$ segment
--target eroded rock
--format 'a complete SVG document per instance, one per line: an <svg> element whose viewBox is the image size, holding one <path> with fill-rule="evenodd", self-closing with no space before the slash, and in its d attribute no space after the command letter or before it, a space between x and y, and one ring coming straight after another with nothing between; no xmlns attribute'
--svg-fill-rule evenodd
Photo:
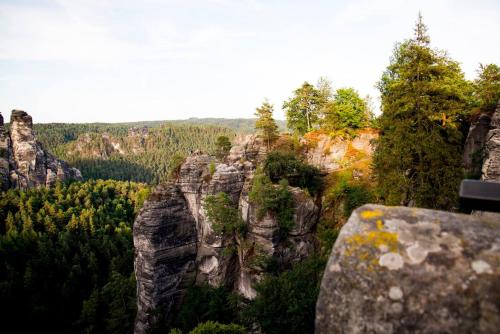
<svg viewBox="0 0 500 334"><path fill-rule="evenodd" d="M482 168L482 173L481 180L500 182L500 100L497 107L497 108L491 118L489 130L485 136L484 153L485 157Z"/></svg>
<svg viewBox="0 0 500 334"><path fill-rule="evenodd" d="M178 305L185 289L194 282L196 271L197 238L196 223L178 186L173 184L159 185L145 203L134 223L135 271L137 283L137 314L135 326L135 333L145 333L150 326L156 322L160 316L168 315L172 307Z"/></svg>
<svg viewBox="0 0 500 334"><path fill-rule="evenodd" d="M0 176L1 188L4 190L10 188L19 188L24 189L43 186L52 186L58 181L81 180L82 176L79 170L71 167L65 162L56 158L52 155L43 149L41 143L37 141L33 128L32 118L26 112L19 110L13 110L11 116L9 133L6 133L3 124L3 117L1 118L0 131Z"/></svg>
<svg viewBox="0 0 500 334"><path fill-rule="evenodd" d="M313 132L306 135L302 141L303 146L305 150L305 156L308 163L319 168L323 171L328 173L340 170L347 163L354 161L359 164L365 162L369 165L374 149L373 141L378 138L378 134L374 130L366 129L359 132L353 139L333 138L326 134Z"/></svg>
<svg viewBox="0 0 500 334"><path fill-rule="evenodd" d="M316 311L316 333L495 333L500 327L500 291L497 286L500 279L500 221L486 217L471 216L431 210L400 207L387 207L375 205L365 205L355 211L342 229L333 249L324 274Z"/></svg>
<svg viewBox="0 0 500 334"><path fill-rule="evenodd" d="M248 199L255 168L254 161L263 152L254 141L244 141L243 147L237 147L231 152L239 152L223 163L208 155L196 152L185 160L175 181L168 185L159 186L146 203L136 219L133 232L136 251L135 269L138 287L138 311L135 329L136 333L144 333L158 319L150 315L151 311L161 309L162 316L167 317L180 305L186 284L208 284L215 287L224 286L251 299L255 297L254 284L262 279L264 268L263 261L273 258L285 266L309 256L314 249L313 231L318 218L319 210L312 198L299 188L289 187L294 199L294 224L290 232L285 236L280 235L276 218L269 213L259 220L256 214L257 208ZM203 209L204 198L220 192L228 194L235 208L238 208L248 228L248 233L244 236L221 235L214 232L213 225ZM179 242L178 233L184 242ZM189 238L184 236L189 230Z"/></svg>

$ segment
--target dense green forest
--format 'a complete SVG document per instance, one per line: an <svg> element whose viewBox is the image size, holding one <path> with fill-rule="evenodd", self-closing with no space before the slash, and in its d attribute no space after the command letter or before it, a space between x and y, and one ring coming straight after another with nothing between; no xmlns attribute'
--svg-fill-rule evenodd
<svg viewBox="0 0 500 334"><path fill-rule="evenodd" d="M13 189L0 194L0 257L0 312L4 320L2 325L4 332L79 333L130 333L135 315L135 279L133 273L133 261L132 226L136 213L149 193L149 187L144 184L114 181L87 181L65 185L59 184L53 189L44 188L21 191Z"/></svg>
<svg viewBox="0 0 500 334"><path fill-rule="evenodd" d="M76 167L82 172L84 179L105 179L126 180L156 184L164 180L181 157L185 156L196 150L214 153L216 149L216 141L219 136L226 136L232 140L237 133L255 133L255 119L193 118L185 120L132 122L126 123L57 123L33 124L38 140L43 144L45 149ZM277 121L280 130L285 130L285 121ZM120 150L114 148L118 143Z"/></svg>
<svg viewBox="0 0 500 334"><path fill-rule="evenodd" d="M223 135L233 139L236 133L228 128L209 125L176 125L165 123L151 128L132 128L127 124L103 124L99 125L87 124L45 124L36 126L38 138L49 151L78 168L82 172L84 179L105 179L126 180L156 184L165 179L179 157L184 157L196 150L201 150L207 152L215 152L217 138Z"/></svg>

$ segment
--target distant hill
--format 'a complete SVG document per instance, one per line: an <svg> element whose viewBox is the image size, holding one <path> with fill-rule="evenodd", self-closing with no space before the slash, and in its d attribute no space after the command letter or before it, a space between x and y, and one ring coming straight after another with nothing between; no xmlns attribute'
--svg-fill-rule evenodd
<svg viewBox="0 0 500 334"><path fill-rule="evenodd" d="M187 124L210 125L215 125L220 126L227 127L238 133L255 133L255 119L246 119L240 118L236 119L216 118L188 118L190 119L183 120L167 121L176 124ZM276 120L277 123L281 132L286 131L286 122L282 120Z"/></svg>

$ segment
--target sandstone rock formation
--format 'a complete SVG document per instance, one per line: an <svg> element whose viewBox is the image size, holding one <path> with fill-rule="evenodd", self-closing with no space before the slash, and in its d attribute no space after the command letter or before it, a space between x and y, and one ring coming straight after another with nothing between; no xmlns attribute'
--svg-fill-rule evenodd
<svg viewBox="0 0 500 334"><path fill-rule="evenodd" d="M265 157L267 150L263 140L257 135L238 135L234 141L235 145L231 149L228 157L228 161L232 162L236 162L240 160L261 161Z"/></svg>
<svg viewBox="0 0 500 334"><path fill-rule="evenodd" d="M134 225L135 269L137 281L137 314L135 332L140 333L145 333L150 324L156 321L158 315L148 314L152 309L168 311L180 298L185 287L191 284L195 277L196 269L195 265L197 236L196 223L178 186L173 184L158 186L155 191L145 203Z"/></svg>
<svg viewBox="0 0 500 334"><path fill-rule="evenodd" d="M365 129L360 131L353 139L332 138L328 134L314 132L307 134L302 141L304 145L306 159L308 163L315 166L328 173L336 171L342 168L353 159L358 163L365 161L369 163L375 147L373 141L378 138L378 133L371 129Z"/></svg>
<svg viewBox="0 0 500 334"><path fill-rule="evenodd" d="M496 333L500 327L500 291L497 286L500 279L500 221L486 217L471 216L431 210L400 207L387 207L375 205L365 205L354 212L348 222L342 229L333 249L324 274L316 311L316 333Z"/></svg>
<svg viewBox="0 0 500 334"><path fill-rule="evenodd" d="M3 123L3 117L0 116L0 186L3 190L14 187L25 189L28 188L44 186L53 186L57 181L78 180L82 178L80 171L78 169L72 168L65 162L57 159L52 155L44 150L40 142L37 141L33 128L32 119L26 112L18 110L13 110L11 116L9 133L6 133Z"/></svg>
<svg viewBox="0 0 500 334"><path fill-rule="evenodd" d="M499 100L496 110L492 116L489 126L489 130L485 136L484 151L484 160L481 172L482 172L481 179L483 180L500 182L500 102Z"/></svg>
<svg viewBox="0 0 500 334"><path fill-rule="evenodd" d="M139 127L133 127L128 130L127 136L121 137L113 136L107 133L86 133L78 137L74 142L70 144L67 154L73 156L82 156L105 160L107 160L114 155L120 155L139 154L145 152L147 145L147 139L149 135L148 127L137 128Z"/></svg>
<svg viewBox="0 0 500 334"><path fill-rule="evenodd" d="M177 180L167 185L160 185L145 203L134 224L134 243L136 251L135 270L138 286L138 310L135 333L143 333L158 319L151 311L157 310L165 317L178 306L186 287L191 284L209 284L213 286L225 286L249 298L256 296L252 286L261 279L263 272L262 264L256 260L272 256L286 265L308 256L314 248L313 231L317 221L319 209L311 198L298 188L289 187L294 199L294 226L285 238L279 236L279 227L275 218L268 214L262 220L257 219L256 208L249 200L248 195L255 167L255 161L264 150L259 147L257 138L248 136L242 145L232 149L226 163L217 162L213 157L197 152L186 159L180 169ZM214 232L212 222L207 218L203 208L205 196L222 192L228 193L234 206L238 208L248 227L248 232L245 237L227 237Z"/></svg>

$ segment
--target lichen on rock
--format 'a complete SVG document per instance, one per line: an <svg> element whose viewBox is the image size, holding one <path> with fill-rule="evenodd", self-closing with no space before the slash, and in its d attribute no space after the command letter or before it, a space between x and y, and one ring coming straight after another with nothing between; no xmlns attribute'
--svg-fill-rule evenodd
<svg viewBox="0 0 500 334"><path fill-rule="evenodd" d="M486 217L478 217L431 210L400 207L387 207L375 205L365 205L355 211L341 231L333 249L323 279L317 304L316 333L466 333L470 332L493 333L500 327L500 293L498 286L500 275L500 221Z"/></svg>

